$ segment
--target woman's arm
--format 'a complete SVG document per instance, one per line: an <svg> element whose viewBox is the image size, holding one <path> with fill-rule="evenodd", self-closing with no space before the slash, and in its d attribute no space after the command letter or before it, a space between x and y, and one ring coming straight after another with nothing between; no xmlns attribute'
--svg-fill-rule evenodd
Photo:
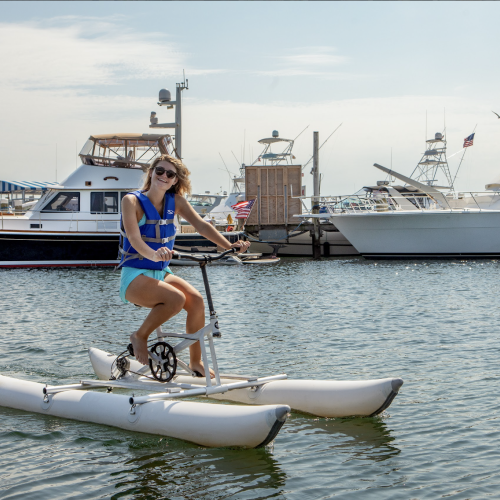
<svg viewBox="0 0 500 500"><path fill-rule="evenodd" d="M219 233L213 225L203 220L184 197L176 194L175 200L176 204L176 212L193 226L198 233L224 249L227 250L231 248L239 248L240 253L246 251L250 245L250 242L241 241L231 244L223 235Z"/></svg>
<svg viewBox="0 0 500 500"><path fill-rule="evenodd" d="M126 235L132 246L137 252L147 259L155 262L162 261L167 261L171 259L172 252L164 246L156 251L147 245L142 239L138 223L142 212L142 208L137 198L133 195L125 195L122 201L122 219Z"/></svg>

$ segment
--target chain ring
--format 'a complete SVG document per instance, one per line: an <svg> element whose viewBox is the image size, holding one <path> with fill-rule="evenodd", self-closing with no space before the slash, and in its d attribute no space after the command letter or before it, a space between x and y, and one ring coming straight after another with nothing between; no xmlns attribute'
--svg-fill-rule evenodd
<svg viewBox="0 0 500 500"><path fill-rule="evenodd" d="M115 365L120 375L120 378L124 376L128 372L130 367L130 363L129 359L125 356L118 356L115 361Z"/></svg>
<svg viewBox="0 0 500 500"><path fill-rule="evenodd" d="M165 342L157 342L151 347L150 352L158 356L161 360L160 364L150 358L149 361L149 367L154 378L160 382L168 382L175 376L177 365L177 359L172 346Z"/></svg>

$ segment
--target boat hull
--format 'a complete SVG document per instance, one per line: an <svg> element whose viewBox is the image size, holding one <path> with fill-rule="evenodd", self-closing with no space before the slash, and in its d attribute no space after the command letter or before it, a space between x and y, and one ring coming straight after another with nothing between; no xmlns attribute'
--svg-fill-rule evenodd
<svg viewBox="0 0 500 500"><path fill-rule="evenodd" d="M284 380L269 382L260 387L240 389L229 391L223 394L215 394L208 397L220 400L255 405L284 404L296 410L324 417L373 416L382 412L391 404L403 384L403 380L399 378L387 378L383 379L353 381L321 380ZM99 379L108 380L111 374L112 364L117 357L99 349L89 348L90 359L95 372ZM204 379L188 376L177 376L174 382L205 385ZM136 371L142 367L136 360L131 360L131 370ZM235 380L221 378L222 384L233 382Z"/></svg>
<svg viewBox="0 0 500 500"><path fill-rule="evenodd" d="M422 211L346 214L332 215L331 220L363 256L369 258L470 258L496 258L500 256L500 211L472 210Z"/></svg>
<svg viewBox="0 0 500 500"><path fill-rule="evenodd" d="M181 401L157 401L137 406L132 414L128 396L102 392L69 390L50 395L48 404L43 399L43 384L17 379L0 375L0 406L58 417L112 426L132 431L165 436L184 440L208 447L237 447L254 448L264 446L273 440L286 420L290 408L284 405L275 405L263 407L233 406Z"/></svg>
<svg viewBox="0 0 500 500"><path fill-rule="evenodd" d="M65 232L15 231L0 231L0 268L47 267L105 267L116 266L119 262L118 258L119 234L107 232L97 233ZM189 251L196 247L200 251L217 251L217 246L200 235L184 233L177 233L174 250ZM240 233L222 233L231 243L236 242Z"/></svg>

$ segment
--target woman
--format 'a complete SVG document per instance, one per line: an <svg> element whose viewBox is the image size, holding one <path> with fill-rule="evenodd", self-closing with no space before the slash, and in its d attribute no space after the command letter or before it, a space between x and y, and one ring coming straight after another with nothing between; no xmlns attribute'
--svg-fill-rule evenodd
<svg viewBox="0 0 500 500"><path fill-rule="evenodd" d="M120 247L122 257L120 265L122 269L120 295L123 302L129 302L152 309L140 328L130 336L136 359L143 364L148 364L147 340L150 334L158 327L185 308L187 312L186 333L195 333L205 326L205 308L202 296L193 286L171 273L168 264L172 257L175 235L174 216L178 214L186 220L203 236L225 249L238 248L240 253L247 250L251 243L242 241L232 244L211 225L205 222L185 199L184 195L190 192L189 171L181 161L168 155L162 155L154 160L147 172L144 184L141 190L126 195L122 201L122 241ZM198 342L190 347L190 368L205 376L205 372L201 357L201 349Z"/></svg>

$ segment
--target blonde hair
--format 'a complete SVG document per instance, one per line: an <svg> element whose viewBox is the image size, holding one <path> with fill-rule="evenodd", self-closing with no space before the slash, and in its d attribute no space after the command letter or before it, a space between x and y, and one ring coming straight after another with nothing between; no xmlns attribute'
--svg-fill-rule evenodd
<svg viewBox="0 0 500 500"><path fill-rule="evenodd" d="M181 160L167 154L163 154L156 158L155 159L147 170L141 190L144 191L148 191L151 186L151 176L152 172L158 164L159 162L164 161L171 163L175 167L177 175L177 183L168 190L168 192L172 192L183 196L191 193L191 182L189 178L190 172Z"/></svg>

